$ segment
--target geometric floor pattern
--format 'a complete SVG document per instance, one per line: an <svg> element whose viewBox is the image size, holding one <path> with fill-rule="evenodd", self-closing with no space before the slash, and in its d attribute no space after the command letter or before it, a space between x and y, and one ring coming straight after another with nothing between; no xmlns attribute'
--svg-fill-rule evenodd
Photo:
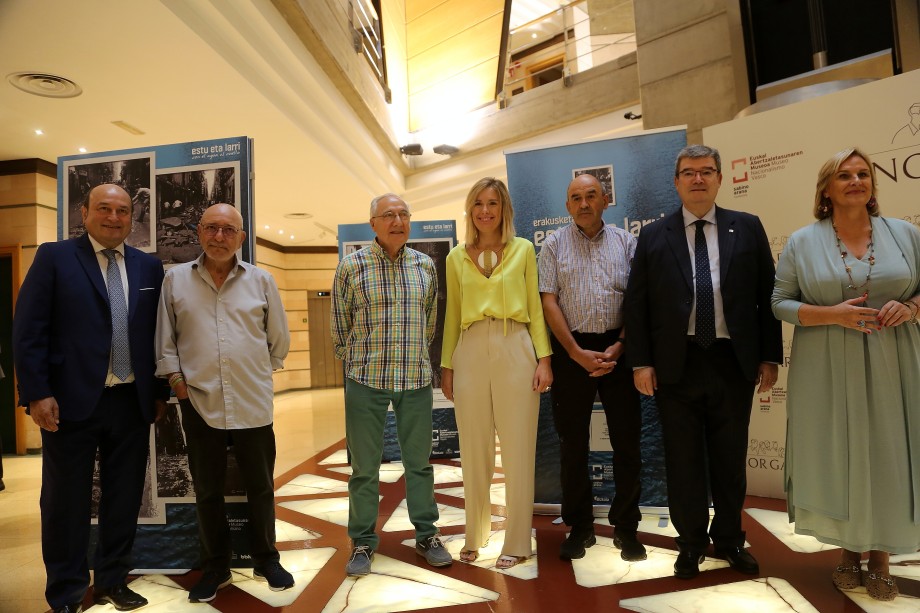
<svg viewBox="0 0 920 613"><path fill-rule="evenodd" d="M673 529L662 512L649 512L640 523L640 538L649 551L646 562L624 563L612 543L612 529L604 518L596 520L597 542L582 559L569 562L558 559L558 549L568 530L551 516L534 516L533 541L535 556L509 570L494 568L504 537L504 490L500 468L491 492L493 534L475 562L467 564L458 561L464 538L462 463L453 460L435 461L436 499L442 516L438 523L446 548L456 560L450 568L432 569L415 553L413 528L408 520L402 467L396 463L381 468L379 533L381 540L370 575L359 579L345 577L344 568L350 549L346 531L348 506L346 485L350 470L342 441L276 479L278 534L283 565L295 575L296 585L291 591L271 592L264 583L253 580L251 570L234 570L233 583L208 604L189 604L186 592L200 576L194 571L182 576L151 575L135 579L131 586L151 601L143 612L164 613L220 611L224 613L281 611L302 613L423 611L451 613L500 613L624 611L683 613L834 611L842 613L904 611L920 611L920 554L891 557L892 574L897 576L902 595L893 603L874 602L861 587L844 594L833 587L829 577L840 553L807 537L796 535L786 518L783 500L748 497L743 521L749 547L760 563L761 575L753 577L738 574L709 551L696 580L684 581L673 578L675 550ZM115 609L108 605L85 608L94 613L107 613Z"/></svg>

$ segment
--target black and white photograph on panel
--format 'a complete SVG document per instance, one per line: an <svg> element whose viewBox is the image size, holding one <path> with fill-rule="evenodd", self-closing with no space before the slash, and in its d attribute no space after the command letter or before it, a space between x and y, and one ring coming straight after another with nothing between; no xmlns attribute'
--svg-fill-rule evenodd
<svg viewBox="0 0 920 613"><path fill-rule="evenodd" d="M597 178L601 185L605 196L607 196L608 202L610 206L616 206L614 184L614 174L612 165L606 165L602 166L590 167L575 169L571 170L573 179L583 174L589 174Z"/></svg>
<svg viewBox="0 0 920 613"><path fill-rule="evenodd" d="M211 165L200 165L184 168L172 168L156 175L156 201L154 205L158 212L156 228L156 252L165 265L177 264L192 261L202 253L197 234L197 227L203 211L213 204L224 203L240 208L240 182L239 161Z"/></svg>
<svg viewBox="0 0 920 613"><path fill-rule="evenodd" d="M132 154L121 154L113 158L100 157L84 160L64 161L64 173L63 198L65 205L62 212L65 238L74 238L84 233L82 209L92 188L101 184L117 184L127 191L132 201L131 223L133 228L124 243L146 252L155 252L154 231L156 224L156 212L153 206L155 195L153 172L155 165L155 153L151 151Z"/></svg>

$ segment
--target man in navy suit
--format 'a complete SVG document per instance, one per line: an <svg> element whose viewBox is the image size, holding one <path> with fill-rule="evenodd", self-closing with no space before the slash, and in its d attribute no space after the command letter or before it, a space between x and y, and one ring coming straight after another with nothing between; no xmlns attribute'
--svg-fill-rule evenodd
<svg viewBox="0 0 920 613"><path fill-rule="evenodd" d="M147 600L126 586L148 458L150 424L165 412L168 386L155 376L154 336L157 308L164 271L158 258L123 244L132 227L131 200L126 191L117 185L100 185L91 190L81 210L86 233L78 238L40 245L20 291L13 326L13 349L21 401L41 430L43 449L41 508L43 558L47 572L46 598L55 612L80 612L89 583L88 554L93 472L97 449L100 453L101 498L99 504L99 540L94 559L95 579L93 601L98 604L111 603L117 610L132 610L147 604Z"/></svg>
<svg viewBox="0 0 920 613"><path fill-rule="evenodd" d="M666 460L669 506L680 552L673 571L678 578L695 578L711 538L717 556L727 559L732 568L747 574L759 574L758 562L744 548L745 536L740 519L746 492L746 458L749 424L754 388L763 394L774 385L782 355L781 324L772 316L770 302L774 278L773 259L765 231L756 215L719 208L714 204L722 179L719 151L700 145L691 145L678 153L674 182L683 207L642 230L635 253L625 303L628 354L632 356L634 382L640 393L655 396L661 419ZM715 514L708 532L709 514L708 484Z"/></svg>

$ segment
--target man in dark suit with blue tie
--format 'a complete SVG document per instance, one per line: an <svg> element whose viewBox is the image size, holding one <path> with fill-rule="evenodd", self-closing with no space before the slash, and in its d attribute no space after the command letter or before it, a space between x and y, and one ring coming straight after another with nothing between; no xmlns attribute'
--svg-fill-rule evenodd
<svg viewBox="0 0 920 613"><path fill-rule="evenodd" d="M746 459L750 414L755 386L761 394L773 387L782 355L781 325L772 315L770 301L775 276L772 255L764 228L756 215L719 208L714 204L721 182L721 160L717 149L693 144L678 153L674 182L683 207L641 231L625 298L627 349L634 366L634 384L642 394L655 396L660 415L666 459L669 506L679 551L673 574L686 580L696 576L711 539L717 557L725 558L734 569L747 574L760 573L754 557L744 549L745 537L740 520L746 492ZM709 529L708 484L715 513Z"/></svg>
<svg viewBox="0 0 920 613"><path fill-rule="evenodd" d="M94 554L94 603L111 603L118 610L132 610L148 604L145 598L128 588L126 582L147 467L150 424L165 411L168 386L155 376L154 336L157 308L164 271L158 258L123 244L132 227L131 198L120 186L105 184L91 190L81 210L86 233L78 238L40 245L20 291L13 326L13 349L22 405L27 407L34 422L41 428L43 450L41 508L43 558L47 572L46 598L55 612L78 613L89 585L88 551L94 462L98 448L100 455L99 543Z"/></svg>

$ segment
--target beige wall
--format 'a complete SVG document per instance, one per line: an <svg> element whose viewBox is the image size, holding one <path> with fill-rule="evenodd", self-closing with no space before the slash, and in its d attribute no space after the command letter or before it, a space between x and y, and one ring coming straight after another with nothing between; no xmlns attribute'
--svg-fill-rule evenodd
<svg viewBox="0 0 920 613"><path fill-rule="evenodd" d="M732 119L739 110L736 71L740 69L733 58L731 20L727 8L728 0L702 0L695 2L680 0L659 0L655 2L635 2L635 14L640 90L644 128L649 129L687 124L687 143L702 143L702 128Z"/></svg>
<svg viewBox="0 0 920 613"><path fill-rule="evenodd" d="M40 173L31 171L17 172L16 166L35 166L29 161L0 162L0 246L21 246L19 280L24 277L34 258L38 245L44 242L56 240L56 179ZM39 428L25 414L23 407L17 407L17 435L16 452L42 448Z"/></svg>
<svg viewBox="0 0 920 613"><path fill-rule="evenodd" d="M330 290L338 257L337 253L283 253L279 248L260 244L256 250L256 264L272 274L278 285L285 308L291 333L291 349L284 368L274 373L274 388L277 392L311 387L309 337L309 320L307 291Z"/></svg>

